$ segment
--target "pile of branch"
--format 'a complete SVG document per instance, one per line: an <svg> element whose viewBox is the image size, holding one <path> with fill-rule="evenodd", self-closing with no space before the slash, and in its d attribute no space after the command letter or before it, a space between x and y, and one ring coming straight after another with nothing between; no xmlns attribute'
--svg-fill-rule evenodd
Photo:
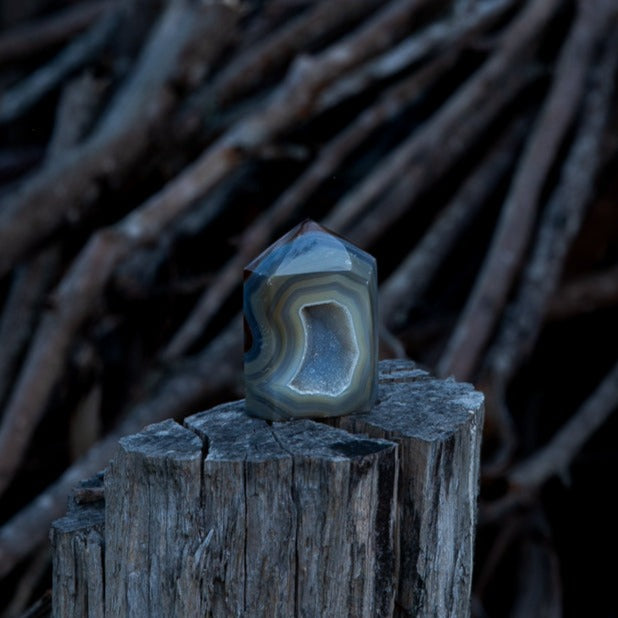
<svg viewBox="0 0 618 618"><path fill-rule="evenodd" d="M380 266L383 355L410 355L438 374L475 382L487 395L485 482L505 482L507 491L482 505L490 551L477 576L476 609L482 614L488 582L517 537L529 540L544 520L540 490L550 478L566 470L588 439L618 405L618 366L607 367L597 386L546 442L538 438L524 446L508 390L533 354L544 325L618 307L617 264L611 261L611 224L598 232L607 249L591 253L579 239L612 195L611 176L617 169L617 118L618 8L613 0L442 0L347 0L311 3L270 0L263 3L87 0L81 3L40 1L18 10L12 1L1 16L8 28L0 35L0 369L0 486L0 576L6 582L7 616L18 614L45 580L47 532L52 521L63 514L67 495L78 482L105 468L118 437L169 417L181 418L226 397L242 396L240 298L241 268L279 235L305 217L315 218L375 254ZM534 562L551 584L542 590L543 602L556 606L561 598L553 549L533 545L519 556L522 573ZM513 606L524 616L544 579L523 578ZM528 528L511 529L525 508Z"/></svg>

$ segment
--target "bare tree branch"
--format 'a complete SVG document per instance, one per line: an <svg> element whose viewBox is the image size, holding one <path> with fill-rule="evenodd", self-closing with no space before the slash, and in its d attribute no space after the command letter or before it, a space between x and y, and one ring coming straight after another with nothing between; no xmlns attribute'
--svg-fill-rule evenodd
<svg viewBox="0 0 618 618"><path fill-rule="evenodd" d="M102 178L126 174L136 160L145 150L151 138L151 132L169 112L172 101L169 86L179 69L179 63L188 49L194 46L196 41L208 43L208 48L199 59L199 63L207 63L220 52L233 33L234 12L217 4L205 7L172 2L162 16L142 54L131 79L119 93L97 131L80 147L69 151L32 177L5 200L0 213L0 276L6 273L26 252L68 221L80 220L85 214L84 202L93 201L97 192L96 183Z"/></svg>
<svg viewBox="0 0 618 618"><path fill-rule="evenodd" d="M91 0L75 4L48 17L16 27L0 35L0 65L12 62L63 41L91 25L104 11L109 10L112 3L110 0Z"/></svg>
<svg viewBox="0 0 618 618"><path fill-rule="evenodd" d="M554 475L563 474L582 447L618 407L618 362L609 372L595 391L583 404L570 420L561 428L546 446L534 453L527 459L516 465L508 475L509 480L512 485L530 488L538 487Z"/></svg>
<svg viewBox="0 0 618 618"><path fill-rule="evenodd" d="M555 292L548 305L546 318L550 321L564 319L601 308L618 305L618 267L613 267L606 270L577 278L566 283Z"/></svg>
<svg viewBox="0 0 618 618"><path fill-rule="evenodd" d="M441 21L429 25L422 30L407 38L377 58L371 60L336 82L321 95L319 103L320 110L328 109L339 103L344 99L358 94L376 82L392 76L411 66L426 56L448 50L452 53L455 49L463 46L477 34L491 27L514 4L513 0L498 0L492 3L484 4L467 13L464 17L450 16Z"/></svg>
<svg viewBox="0 0 618 618"><path fill-rule="evenodd" d="M548 302L557 286L570 245L582 222L597 172L601 163L601 146L609 118L613 91L613 79L618 61L618 37L614 37L592 76L582 113L583 119L562 171L560 182L542 216L532 255L524 271L516 299L507 312L502 322L497 339L489 351L481 380L487 395L487 418L489 423L494 423L502 435L504 444L494 463L502 465L514 448L513 430L505 400L506 386L527 354L531 351L541 329Z"/></svg>
<svg viewBox="0 0 618 618"><path fill-rule="evenodd" d="M86 455L71 465L56 482L51 485L34 500L0 528L0 578L4 577L25 557L46 540L51 522L65 513L67 496L82 479L91 477L107 466L121 436L139 431L143 426L173 417L180 418L196 410L208 396L230 387L237 378L241 359L242 331L240 320L238 315L221 334L198 356L184 363L162 381L158 389L146 400L137 404L126 413L124 421L111 433L93 446Z"/></svg>
<svg viewBox="0 0 618 618"><path fill-rule="evenodd" d="M184 353L206 328L225 301L240 282L240 274L245 265L263 249L268 241L273 238L276 229L295 215L314 191L341 166L346 157L361 145L364 140L378 128L396 116L435 79L452 64L454 56L449 55L437 59L418 72L387 90L374 105L368 108L343 131L321 150L316 159L300 177L263 213L244 231L239 242L239 250L217 274L196 305L192 312L166 348L163 358L170 360Z"/></svg>
<svg viewBox="0 0 618 618"><path fill-rule="evenodd" d="M92 25L89 30L72 43L47 65L41 68L17 85L3 94L0 100L0 125L10 122L27 111L44 95L55 87L72 72L85 64L107 43L118 23L119 13L115 5L111 5L106 16Z"/></svg>
<svg viewBox="0 0 618 618"><path fill-rule="evenodd" d="M618 61L618 36L595 72L583 111L583 119L574 144L563 168L559 185L550 200L543 214L531 258L525 269L517 298L506 314L498 337L489 352L487 360L487 371L504 384L510 379L525 356L531 351L543 323L543 318L548 302L557 287L567 253L582 223L600 164L600 149L607 126L613 91L613 79Z"/></svg>
<svg viewBox="0 0 618 618"><path fill-rule="evenodd" d="M423 173L434 171L424 160L432 153L434 166L445 144L451 148L446 151L453 156L467 145L459 143L452 135L456 128L465 133L469 127L464 126L468 118L473 119L469 132L472 136L489 122L482 113L475 113L483 103L496 111L510 99L504 92L506 75L510 94L518 89L515 83L523 77L517 72L513 76L512 66L530 52L530 44L552 14L558 0L543 2L536 1L518 17L505 34L499 48L492 56L445 104L436 114L433 122L426 123L383 161L364 181L341 199L325 220L325 224L333 229L343 230L354 240L362 245L367 245L384 230L409 203L411 199L394 199L392 205L387 201L371 214L367 221L359 223L353 231L345 230L344 223L355 219L363 214L370 203L386 193L393 183L403 178L400 192L408 196L412 186L422 183ZM487 92L496 93L497 99L487 100ZM373 232L373 225L379 225L379 231ZM451 159L445 156L443 166Z"/></svg>
<svg viewBox="0 0 618 618"><path fill-rule="evenodd" d="M380 308L382 320L389 328L395 328L403 322L407 313L419 300L421 296L433 279L442 262L450 253L454 245L481 210L486 200L511 166L517 149L523 137L527 124L525 120L520 119L500 138L474 171L459 189L451 201L436 218L417 245L390 276L382 284L380 290Z"/></svg>
<svg viewBox="0 0 618 618"><path fill-rule="evenodd" d="M552 163L577 110L584 89L586 73L597 43L606 30L608 14L605 0L590 3L580 3L577 19L561 52L553 84L508 195L487 257L460 319L439 363L437 372L441 375L451 375L464 380L471 378L502 309L529 242L542 188ZM530 4L531 10L538 6L540 11L545 2Z"/></svg>
<svg viewBox="0 0 618 618"><path fill-rule="evenodd" d="M297 54L339 28L344 24L359 18L379 7L381 2L374 0L346 0L335 3L326 0L317 3L295 19L239 54L227 65L211 84L206 84L190 98L187 111L184 118L185 130L194 129L203 115L203 110L214 106L221 107L230 102L236 100L265 81L273 72L285 68Z"/></svg>

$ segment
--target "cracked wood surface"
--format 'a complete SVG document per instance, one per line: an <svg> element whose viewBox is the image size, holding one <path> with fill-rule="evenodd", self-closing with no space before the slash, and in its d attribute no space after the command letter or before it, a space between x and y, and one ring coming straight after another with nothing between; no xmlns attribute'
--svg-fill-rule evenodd
<svg viewBox="0 0 618 618"><path fill-rule="evenodd" d="M433 378L407 361L382 361L379 401L370 413L347 416L325 423L303 420L273 424L244 414L244 401L227 403L185 419L184 427L169 419L122 439L105 474L105 526L93 524L105 541L105 601L94 595L86 615L133 616L466 616L469 610L483 397L469 385ZM73 525L74 512L55 523L54 615L66 615L66 609L100 590L103 574L84 558L90 547L89 525ZM84 512L94 504L81 500ZM67 586L66 572L75 574Z"/></svg>

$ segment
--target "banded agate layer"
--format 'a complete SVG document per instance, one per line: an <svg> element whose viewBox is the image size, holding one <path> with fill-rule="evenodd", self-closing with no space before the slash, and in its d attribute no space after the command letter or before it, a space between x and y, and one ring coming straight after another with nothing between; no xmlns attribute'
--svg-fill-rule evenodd
<svg viewBox="0 0 618 618"><path fill-rule="evenodd" d="M311 417L328 417L369 410L375 399L377 388L377 272L375 259L346 240L333 234L313 221L307 220L289 232L246 267L243 303L245 322L245 348L244 367L247 411L251 415L271 420Z"/></svg>

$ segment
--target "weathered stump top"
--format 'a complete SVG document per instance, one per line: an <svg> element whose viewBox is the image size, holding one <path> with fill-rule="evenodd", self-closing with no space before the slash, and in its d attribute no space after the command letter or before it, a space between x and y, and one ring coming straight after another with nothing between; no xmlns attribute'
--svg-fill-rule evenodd
<svg viewBox="0 0 618 618"><path fill-rule="evenodd" d="M246 416L242 399L185 418L184 427L169 419L121 439L115 456L105 473L105 517L88 522L85 504L54 524L54 606L57 617L87 607L91 616L373 616L466 616L469 610L483 405L483 397L469 385L434 378L408 361L383 361L381 367L378 400L371 411L318 422L310 419L272 422Z"/></svg>

